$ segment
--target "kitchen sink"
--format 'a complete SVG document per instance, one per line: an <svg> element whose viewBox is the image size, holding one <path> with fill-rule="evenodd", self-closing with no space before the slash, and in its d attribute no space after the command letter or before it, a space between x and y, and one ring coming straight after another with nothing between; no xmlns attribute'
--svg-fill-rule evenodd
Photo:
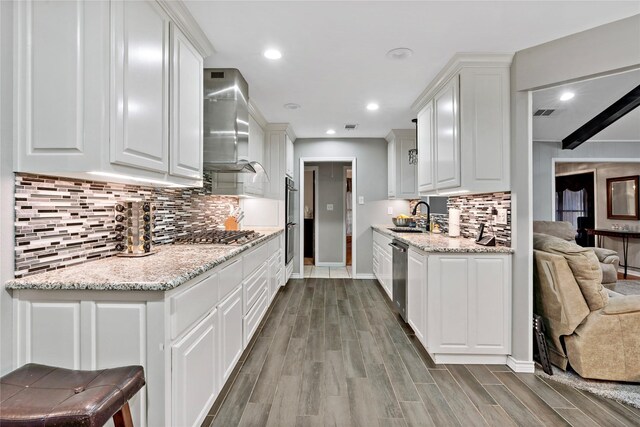
<svg viewBox="0 0 640 427"><path fill-rule="evenodd" d="M399 233L424 233L425 231L421 229L412 227L390 227L389 230Z"/></svg>

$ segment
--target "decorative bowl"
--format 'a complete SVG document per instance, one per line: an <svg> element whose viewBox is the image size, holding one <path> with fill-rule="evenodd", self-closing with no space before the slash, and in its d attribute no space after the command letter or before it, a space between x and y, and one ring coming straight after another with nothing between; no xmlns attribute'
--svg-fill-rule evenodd
<svg viewBox="0 0 640 427"><path fill-rule="evenodd" d="M412 220L412 218L401 218L394 217L392 220L393 224L398 227L409 227L410 223Z"/></svg>

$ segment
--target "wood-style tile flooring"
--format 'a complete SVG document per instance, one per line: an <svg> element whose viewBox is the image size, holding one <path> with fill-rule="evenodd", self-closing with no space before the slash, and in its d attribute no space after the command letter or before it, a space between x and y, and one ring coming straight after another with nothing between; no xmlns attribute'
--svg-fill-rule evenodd
<svg viewBox="0 0 640 427"><path fill-rule="evenodd" d="M291 280L279 293L250 350L246 352L225 389L205 420L204 426L335 426L529 426L640 426L640 411L551 381L546 382L531 374L515 374L505 366L465 365L435 365L421 347L416 345L412 333L389 308L388 301L377 284L372 280L326 279L309 278L304 280Z"/></svg>

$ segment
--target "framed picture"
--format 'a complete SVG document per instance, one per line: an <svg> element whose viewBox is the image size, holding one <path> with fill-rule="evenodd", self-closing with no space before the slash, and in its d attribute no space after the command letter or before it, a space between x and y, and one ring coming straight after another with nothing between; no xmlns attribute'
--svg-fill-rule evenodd
<svg viewBox="0 0 640 427"><path fill-rule="evenodd" d="M607 187L607 218L621 220L640 220L639 197L640 192L639 183L639 175L622 177L610 178L606 179Z"/></svg>

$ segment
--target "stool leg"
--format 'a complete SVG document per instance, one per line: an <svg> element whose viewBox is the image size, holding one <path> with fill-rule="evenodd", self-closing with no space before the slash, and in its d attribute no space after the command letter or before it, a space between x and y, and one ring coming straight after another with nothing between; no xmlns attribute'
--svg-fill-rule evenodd
<svg viewBox="0 0 640 427"><path fill-rule="evenodd" d="M133 427L133 423L130 408L127 401L120 410L115 414L114 413L113 419L115 427Z"/></svg>

